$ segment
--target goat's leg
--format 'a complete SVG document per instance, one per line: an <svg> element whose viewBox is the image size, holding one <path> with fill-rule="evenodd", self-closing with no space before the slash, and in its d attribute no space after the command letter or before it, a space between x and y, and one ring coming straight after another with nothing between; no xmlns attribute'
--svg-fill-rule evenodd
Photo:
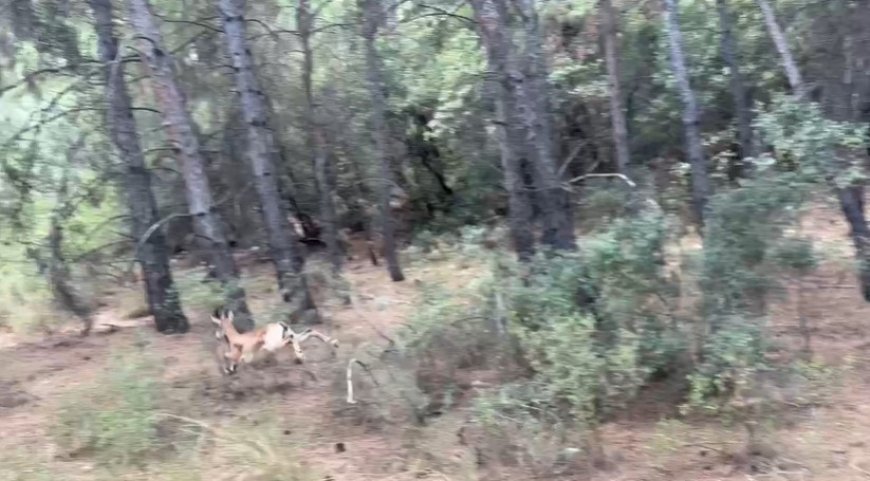
<svg viewBox="0 0 870 481"><path fill-rule="evenodd" d="M285 339L285 346L288 342L292 345L296 359L296 364L302 364L305 360L305 356L302 350L300 343L299 335L295 334L292 334Z"/></svg>
<svg viewBox="0 0 870 481"><path fill-rule="evenodd" d="M303 342L312 336L317 338L324 343L330 345L333 349L337 349L340 346L337 340L329 337L322 333L313 329L307 329L301 333L296 335L299 343Z"/></svg>
<svg viewBox="0 0 870 481"><path fill-rule="evenodd" d="M238 367L241 361L243 352L241 347L233 346L229 351L224 354L228 361L229 361L227 367L225 367L224 372L227 374L232 374L236 373Z"/></svg>

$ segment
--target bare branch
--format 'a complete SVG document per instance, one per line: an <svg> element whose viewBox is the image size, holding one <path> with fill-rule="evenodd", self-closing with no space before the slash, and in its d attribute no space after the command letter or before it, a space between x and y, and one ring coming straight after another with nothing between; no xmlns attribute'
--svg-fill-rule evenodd
<svg viewBox="0 0 870 481"><path fill-rule="evenodd" d="M175 219L193 216L187 211L186 213L173 213L159 220L148 228L136 243L133 253L133 257L128 266L127 272L132 272L133 267L138 259L140 250L147 240L162 226ZM245 193L251 187L252 183L250 182L243 188L235 193L230 193L225 197L212 205L212 210L216 210L217 208L231 200L235 199ZM211 242L212 239L205 239Z"/></svg>
<svg viewBox="0 0 870 481"><path fill-rule="evenodd" d="M476 25L476 21L474 19L454 13L460 9L458 7L453 13L442 8L425 4L421 4L420 7L433 11L431 12L419 15L402 20L401 23L409 23L423 18L436 16L437 17L447 17L456 19L468 24L468 25L472 26Z"/></svg>
<svg viewBox="0 0 870 481"><path fill-rule="evenodd" d="M155 13L155 16L161 19L161 21L169 23L176 23L192 25L198 26L205 29L218 33L223 33L222 29L213 25L210 25L203 22L210 20L214 20L218 17L210 17L199 20L173 19L160 15Z"/></svg>
<svg viewBox="0 0 870 481"><path fill-rule="evenodd" d="M574 178L568 181L569 186L565 189L570 191L570 184L580 181L587 178L602 177L616 177L622 180L631 187L636 187L636 183L631 180L630 178L623 174L619 173L589 173Z"/></svg>
<svg viewBox="0 0 870 481"><path fill-rule="evenodd" d="M5 87L0 88L0 95L2 95L8 91L12 90L29 83L35 79L35 78L43 75L52 74L64 73L68 71L74 70L74 66L66 66L64 67L54 67L37 70L28 74L20 81L9 85Z"/></svg>
<svg viewBox="0 0 870 481"><path fill-rule="evenodd" d="M0 146L0 150L4 150L15 141L20 140L23 135L31 131L36 130L48 124L72 114L83 112L98 112L106 110L103 108L80 107L66 110L44 119L37 123L26 126L17 132Z"/></svg>

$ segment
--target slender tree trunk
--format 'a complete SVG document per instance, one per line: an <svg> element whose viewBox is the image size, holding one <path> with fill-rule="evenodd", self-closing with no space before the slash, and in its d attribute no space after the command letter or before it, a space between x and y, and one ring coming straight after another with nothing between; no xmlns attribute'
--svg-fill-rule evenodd
<svg viewBox="0 0 870 481"><path fill-rule="evenodd" d="M866 301L870 302L870 229L867 224L864 203L864 185L853 185L846 187L837 186L833 173L829 172L826 176L826 180L836 193L843 214L850 226L850 232L855 250L855 255L859 265L859 280L863 297ZM776 19L774 11L767 0L756 0L764 16L766 25L780 55L786 75L793 93L798 100L808 101L805 96L806 90L798 67L793 57L787 40Z"/></svg>
<svg viewBox="0 0 870 481"><path fill-rule="evenodd" d="M396 282L404 280L404 276L399 265L394 232L395 228L390 209L390 193L394 182L388 150L388 133L385 119L386 111L386 103L380 58L375 43L378 30L384 14L380 0L361 0L363 7L364 23L363 32L367 73L372 104L372 115L376 152L379 159L380 175L379 203L380 217L380 226L383 239L384 255L391 279Z"/></svg>
<svg viewBox="0 0 870 481"><path fill-rule="evenodd" d="M730 87L733 100L737 127L738 142L740 147L740 158L749 157L754 157L756 153L753 141L751 106L740 68L737 51L737 44L733 31L731 14L727 0L716 0L721 33L721 52L723 60L730 71ZM737 173L742 175L742 168L736 168Z"/></svg>
<svg viewBox="0 0 870 481"><path fill-rule="evenodd" d="M226 291L225 296L226 307L235 311L237 328L243 331L254 327L245 299L245 292L239 281L239 273L224 232L224 225L216 209L207 177L198 139L194 133L185 98L177 83L171 56L164 48L163 40L155 22L148 0L127 0L131 24L139 39L138 44L143 63L148 71L152 87L163 115L166 132L180 160L182 173L185 185L189 212L193 218L196 235L208 246L215 272Z"/></svg>
<svg viewBox="0 0 870 481"><path fill-rule="evenodd" d="M303 271L304 259L297 246L298 240L290 225L282 205L275 167L275 160L278 155L274 135L268 125L267 105L265 97L257 79L252 54L247 42L244 0L220 0L219 5L227 51L230 56L247 131L248 144L247 149L255 187L259 198L273 262L284 301L296 304L296 312L300 313L314 307Z"/></svg>
<svg viewBox="0 0 870 481"><path fill-rule="evenodd" d="M49 258L48 269L48 279L55 302L62 308L72 313L82 321L83 326L80 335L85 336L90 334L93 324L93 309L75 288L67 262L63 253L64 231L63 224L72 216L74 209L69 202L68 195L69 176L75 153L83 143L83 139L71 148L67 162L63 169L57 194L57 201L50 218L48 241Z"/></svg>
<svg viewBox="0 0 870 481"><path fill-rule="evenodd" d="M505 189L508 193L509 216L508 221L513 244L520 260L529 260L535 252L534 239L529 225L532 209L529 196L524 188L522 165L522 144L523 130L517 123L517 108L515 99L510 90L508 76L510 53L506 47L508 40L505 35L499 15L493 0L472 0L471 4L473 9L479 33L485 49L489 68L492 72L497 110L497 137L500 150Z"/></svg>
<svg viewBox="0 0 870 481"><path fill-rule="evenodd" d="M689 76L683 50L683 40L678 17L678 9L677 0L664 0L664 11L665 23L669 44L671 64L683 106L682 116L687 154L691 170L692 200L696 222L703 228L708 200L712 193L712 188L707 169L707 161L703 152L700 128L700 114L695 94L690 85Z"/></svg>
<svg viewBox="0 0 870 481"><path fill-rule="evenodd" d="M781 58L783 65L789 84L797 98L803 98L804 94L804 84L798 67L793 57L786 37L783 31L777 22L775 13L768 0L755 0L762 12L767 29Z"/></svg>
<svg viewBox="0 0 870 481"><path fill-rule="evenodd" d="M624 173L630 162L630 150L626 117L621 90L621 82L618 31L619 31L617 15L611 0L600 0L600 11L604 42L606 67L607 67L612 132L616 156L616 172Z"/></svg>
<svg viewBox="0 0 870 481"><path fill-rule="evenodd" d="M309 0L299 0L297 7L297 30L303 53L303 65L302 78L306 101L306 106L308 121L309 146L313 150L314 160L315 177L319 199L320 216L324 226L324 240L327 246L328 256L333 266L334 272L340 272L343 261L343 256L341 248L338 242L338 224L333 200L334 186L329 172L330 168L329 163L328 146L324 131L325 118L322 105L316 102L314 96L312 79L314 66L313 51L311 47L311 38L314 25L314 15L310 10Z"/></svg>
<svg viewBox="0 0 870 481"><path fill-rule="evenodd" d="M533 157L542 207L543 227L542 243L553 248L563 250L576 250L576 241L574 232L573 211L569 194L562 185L553 147L553 138L550 126L549 91L545 61L541 46L542 42L535 0L514 0L523 23L525 40L522 63L525 70L516 69L508 75L514 93L517 97L520 117L526 130L528 150ZM509 7L504 0L494 0L503 31L508 32ZM508 53L511 49L511 42L507 41Z"/></svg>
<svg viewBox="0 0 870 481"><path fill-rule="evenodd" d="M855 250L855 255L859 265L858 272L862 295L866 301L870 302L870 229L867 224L864 203L864 186L857 185L844 188L834 188L844 216L850 226L850 232Z"/></svg>
<svg viewBox="0 0 870 481"><path fill-rule="evenodd" d="M136 243L142 238L150 226L158 222L158 210L151 186L151 175L147 169L132 109L132 102L124 78L124 69L118 54L118 41L113 28L113 13L111 0L88 0L95 17L100 58L105 65L107 111L106 126L112 141L119 153L125 169L123 188L131 221L131 232ZM135 255L141 266L144 278L146 299L157 330L164 333L185 332L190 328L182 309L178 293L174 285L169 260L169 250L163 230L158 229L150 235Z"/></svg>

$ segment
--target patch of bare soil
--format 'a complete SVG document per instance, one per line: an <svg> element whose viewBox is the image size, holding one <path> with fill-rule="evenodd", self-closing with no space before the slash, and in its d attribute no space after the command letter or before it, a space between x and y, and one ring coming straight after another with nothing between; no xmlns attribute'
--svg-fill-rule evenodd
<svg viewBox="0 0 870 481"><path fill-rule="evenodd" d="M327 323L316 327L341 341L338 357L316 340L304 347L309 360L302 366L293 365L290 351L242 368L236 377L221 376L215 358L212 330L205 312L191 312L192 332L182 336L164 336L154 333L148 318L124 320L110 310L99 313L97 335L84 339L74 335L75 325L46 339L2 333L0 339L0 452L25 446L37 453L54 452L47 434L59 403L71 390L97 382L112 369L113 354L141 348L159 365L171 398L191 416L216 427L244 423L252 433L265 417L277 423L287 444L295 446L300 462L333 481L440 479L529 479L528 473L517 467L485 465L473 447L466 444L459 432L466 415L461 411L447 412L422 427L383 418L375 424L354 419L354 407L340 408L344 394L344 364L350 354L360 349L383 349L412 313L420 286L430 283L461 290L481 274L479 268L455 260L421 263L406 268L408 282L391 283L383 266L374 267L364 259L348 265L347 276L354 293L354 307L331 301L322 310ZM825 245L825 251L842 253L839 258L828 259L819 271L804 281L803 302L795 303L795 288L774 304L771 326L777 340L790 350L801 343L796 320L803 314L812 328L812 346L815 358L835 366L852 366L844 374L845 388L832 387L827 398L810 408L780 415L771 439L778 455L772 458L734 460L744 440L742 431L721 426L670 424L657 421L672 413L660 406L638 407L639 414L605 426L602 434L610 466L604 470L564 470L559 479L590 479L604 481L809 480L842 481L870 479L870 389L868 324L870 305L861 299L851 268L849 242L837 211L821 205L808 216L804 229ZM491 381L485 373L468 373L468 390ZM70 463L70 479L89 479L82 466ZM268 304L268 295L252 292L253 310ZM268 265L250 266L250 276L271 276ZM218 460L211 468L217 475L223 467Z"/></svg>

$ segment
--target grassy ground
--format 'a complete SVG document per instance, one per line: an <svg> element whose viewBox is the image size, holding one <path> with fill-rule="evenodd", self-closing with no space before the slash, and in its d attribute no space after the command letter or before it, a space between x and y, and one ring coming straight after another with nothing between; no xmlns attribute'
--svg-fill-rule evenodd
<svg viewBox="0 0 870 481"><path fill-rule="evenodd" d="M310 362L302 367L293 364L291 351L242 369L236 377L221 377L215 359L212 331L202 301L209 293L196 292L196 281L182 277L192 329L188 335L164 337L153 332L147 318L125 319L137 309L138 288L117 288L98 317L97 334L83 340L60 328L50 336L0 332L0 480L296 480L350 481L432 479L529 479L532 468L504 460L482 459L478 451L463 439L461 428L468 415L462 404L419 427L408 421L411 401L401 391L414 383L409 374L372 365L379 387L361 373L355 374L360 404L345 404L345 365L351 356L376 360L414 309L417 295L428 284L462 291L480 275L480 267L450 254L418 260L406 268L409 282L391 283L383 269L359 261L349 266L347 276L354 294L354 308L332 301L325 301L323 330L342 341L338 356L315 340L305 347ZM693 481L753 479L850 481L870 479L870 374L868 360L870 305L860 299L851 270L846 229L835 212L822 207L808 216L803 228L824 244L829 259L807 282L801 311L813 328L814 363L807 366L806 385L797 386L813 399L809 407L771 414L765 419L768 444L778 453L772 463L767 456L745 457L744 430L715 424L689 424L675 420L666 386L652 388L638 404L603 429L602 437L611 465L605 470L561 475L564 479ZM245 272L254 312L278 315L269 265L252 265ZM770 328L786 353L799 344L795 295L776 301ZM464 372L467 398L487 383L486 372Z"/></svg>

